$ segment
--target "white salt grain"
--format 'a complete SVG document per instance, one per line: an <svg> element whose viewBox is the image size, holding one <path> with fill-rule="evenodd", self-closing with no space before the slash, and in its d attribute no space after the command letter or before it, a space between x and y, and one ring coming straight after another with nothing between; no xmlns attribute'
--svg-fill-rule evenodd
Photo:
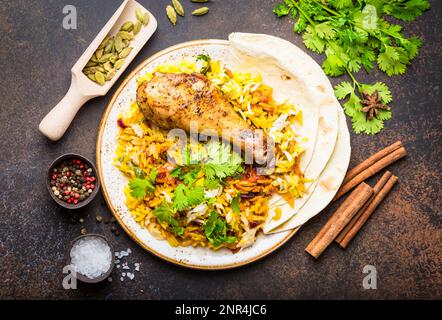
<svg viewBox="0 0 442 320"><path fill-rule="evenodd" d="M71 263L75 271L91 279L97 278L108 271L111 266L112 256L111 248L109 246L104 240L98 237L86 237L75 242L70 252Z"/></svg>

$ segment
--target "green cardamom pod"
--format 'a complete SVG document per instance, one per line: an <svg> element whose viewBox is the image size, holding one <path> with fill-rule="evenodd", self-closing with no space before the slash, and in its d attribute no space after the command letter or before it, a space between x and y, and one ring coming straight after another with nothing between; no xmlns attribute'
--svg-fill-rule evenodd
<svg viewBox="0 0 442 320"><path fill-rule="evenodd" d="M113 69L109 71L106 76L106 81L110 81L115 75L116 74L116 70L114 69Z"/></svg>
<svg viewBox="0 0 442 320"><path fill-rule="evenodd" d="M101 42L100 46L96 49L101 49L105 48L105 47L107 44L110 38L108 37L107 37Z"/></svg>
<svg viewBox="0 0 442 320"><path fill-rule="evenodd" d="M114 68L118 70L119 69L124 65L125 61L125 59L120 59L116 61L114 65Z"/></svg>
<svg viewBox="0 0 442 320"><path fill-rule="evenodd" d="M107 44L104 50L105 53L110 53L113 49L114 44L114 40L112 39L110 39Z"/></svg>
<svg viewBox="0 0 442 320"><path fill-rule="evenodd" d="M143 22L142 20L143 25L145 25L145 27L148 23L150 18L148 13L146 12L145 12L142 18Z"/></svg>
<svg viewBox="0 0 442 320"><path fill-rule="evenodd" d="M118 35L121 39L128 40L133 40L133 38L134 38L132 34L126 31L120 31L117 33L117 37Z"/></svg>
<svg viewBox="0 0 442 320"><path fill-rule="evenodd" d="M91 80L95 82L96 82L96 79L94 74L88 74L87 77Z"/></svg>
<svg viewBox="0 0 442 320"><path fill-rule="evenodd" d="M128 32L132 31L134 26L133 22L129 21L125 23L124 23L121 28L122 31L126 31Z"/></svg>
<svg viewBox="0 0 442 320"><path fill-rule="evenodd" d="M123 49L124 44L123 43L121 37L118 35L117 35L114 40L115 49L118 53L122 51Z"/></svg>
<svg viewBox="0 0 442 320"><path fill-rule="evenodd" d="M139 8L138 7L135 11L136 16L137 20L141 22L142 24L143 22L143 11Z"/></svg>
<svg viewBox="0 0 442 320"><path fill-rule="evenodd" d="M103 63L107 62L112 55L112 53L108 53L104 54L99 60L99 63Z"/></svg>
<svg viewBox="0 0 442 320"><path fill-rule="evenodd" d="M92 67L97 65L96 62L90 61L84 66L87 67Z"/></svg>
<svg viewBox="0 0 442 320"><path fill-rule="evenodd" d="M109 61L113 64L118 60L118 56L114 54L110 57Z"/></svg>
<svg viewBox="0 0 442 320"><path fill-rule="evenodd" d="M133 48L132 47L128 47L126 48L120 52L119 56L117 56L121 59L125 58L129 55Z"/></svg>
<svg viewBox="0 0 442 320"><path fill-rule="evenodd" d="M104 50L102 49L98 49L95 53L96 58L99 59L101 58L104 52Z"/></svg>
<svg viewBox="0 0 442 320"><path fill-rule="evenodd" d="M167 16L171 23L175 26L177 22L177 17L175 9L171 6L169 4L166 8L166 12Z"/></svg>
<svg viewBox="0 0 442 320"><path fill-rule="evenodd" d="M90 68L85 68L83 69L83 73L87 75L91 74L95 74L96 70L97 72L97 67L88 67Z"/></svg>
<svg viewBox="0 0 442 320"><path fill-rule="evenodd" d="M199 16L207 14L209 12L209 8L207 7L202 7L197 9L192 12L192 15Z"/></svg>
<svg viewBox="0 0 442 320"><path fill-rule="evenodd" d="M106 71L108 72L113 69L112 63L109 61L105 63L104 62L103 67L105 70Z"/></svg>
<svg viewBox="0 0 442 320"><path fill-rule="evenodd" d="M172 3L175 10L178 15L183 16L185 15L185 13L184 9L182 5L179 1L180 0L172 0Z"/></svg>
<svg viewBox="0 0 442 320"><path fill-rule="evenodd" d="M105 80L106 82L105 77L103 73L99 71L98 70L95 74L95 78L97 83L102 86L103 84L104 86Z"/></svg>
<svg viewBox="0 0 442 320"><path fill-rule="evenodd" d="M133 34L136 35L140 32L142 25L142 23L138 21L137 21L134 26L133 30Z"/></svg>

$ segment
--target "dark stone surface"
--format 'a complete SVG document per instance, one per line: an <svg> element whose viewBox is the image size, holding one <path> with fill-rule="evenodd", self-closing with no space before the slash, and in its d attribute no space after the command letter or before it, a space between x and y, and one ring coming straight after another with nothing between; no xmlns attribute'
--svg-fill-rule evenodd
<svg viewBox="0 0 442 320"><path fill-rule="evenodd" d="M71 224L69 214L57 206L48 195L44 182L46 169L55 157L66 152L78 152L90 158L95 158L95 143L100 119L105 107L124 75L105 97L94 99L85 105L62 140L56 143L50 142L38 133L38 124L45 114L63 97L69 86L71 67L121 2L117 0L38 1L16 0L2 3L0 7L0 86L1 108L0 112L1 134L0 144L1 164L0 179L2 183L0 203L0 298L97 298L101 299L132 298L164 299L175 298L346 298L367 299L390 298L442 298L441 174L442 138L440 100L442 48L440 22L442 3L434 0L432 9L412 24L406 24L406 34L424 37L424 46L405 76L391 78L374 71L365 81L384 80L391 86L395 99L393 120L386 123L386 128L378 136L352 135L352 166L377 150L399 139L406 144L409 154L407 158L391 166L390 170L399 177L399 184L345 252L333 245L316 262L303 250L325 222L331 211L327 210L310 222L280 250L256 263L235 270L211 272L189 270L169 264L142 250L125 234L115 237L106 224L96 224L95 215L111 216L103 198L99 197L81 213L87 214L85 225L88 231L103 233L112 240L117 250L132 248L131 263L140 262L142 266L134 281L119 282L116 271L113 282L92 286L82 286L77 290L64 290L61 285L64 251L69 241L80 234L81 224ZM268 33L289 40L305 50L300 38L292 32L292 22L287 19L277 20L271 11L273 1L260 0L254 1L213 0L209 4L211 11L206 17L193 17L188 14L174 29L165 18L166 1L140 0L158 18L159 26L155 34L126 71L126 75L142 61L159 50L183 41L204 38L226 38L231 31ZM67 31L62 28L62 7L72 3L78 10L78 30ZM368 264L376 266L378 273L378 290L362 289L363 267ZM189 12L195 5L183 0L184 7ZM321 57L313 55L318 62Z"/></svg>

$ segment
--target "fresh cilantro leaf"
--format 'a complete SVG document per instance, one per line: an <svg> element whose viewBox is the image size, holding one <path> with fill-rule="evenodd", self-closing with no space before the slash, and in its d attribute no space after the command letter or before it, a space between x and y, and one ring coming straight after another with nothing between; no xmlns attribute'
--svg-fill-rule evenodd
<svg viewBox="0 0 442 320"><path fill-rule="evenodd" d="M296 17L298 13L297 9L295 7L291 7L290 10L290 15L291 19L294 19L292 20L296 19Z"/></svg>
<svg viewBox="0 0 442 320"><path fill-rule="evenodd" d="M325 44L326 44L325 40L320 37L319 37L317 33L313 27L309 25L306 29L305 33L303 35L303 41L306 47L311 50L319 54L324 52Z"/></svg>
<svg viewBox="0 0 442 320"><path fill-rule="evenodd" d="M186 186L183 184L179 184L175 190L174 192L173 203L173 208L176 210L181 211L185 209L189 206L189 203L186 194Z"/></svg>
<svg viewBox="0 0 442 320"><path fill-rule="evenodd" d="M208 159L206 163L204 164L203 169L206 178L210 180L221 180L227 177L243 172L241 156L235 152L232 152L230 146L224 143L214 142L209 142L207 145Z"/></svg>
<svg viewBox="0 0 442 320"><path fill-rule="evenodd" d="M307 26L307 22L306 18L302 15L299 15L298 19L294 25L294 27L293 29L295 33L301 33L305 30Z"/></svg>
<svg viewBox="0 0 442 320"><path fill-rule="evenodd" d="M366 71L368 72L372 70L374 67L373 63L376 59L376 57L374 51L370 49L367 49L362 53L361 58L361 63Z"/></svg>
<svg viewBox="0 0 442 320"><path fill-rule="evenodd" d="M170 176L174 178L179 178L181 176L182 172L181 167L177 167L175 168L170 172Z"/></svg>
<svg viewBox="0 0 442 320"><path fill-rule="evenodd" d="M207 54L199 54L196 59L197 61L200 60L204 61L209 62L211 61L211 57Z"/></svg>
<svg viewBox="0 0 442 320"><path fill-rule="evenodd" d="M345 98L354 91L354 87L348 81L344 81L335 86L334 90L336 97L340 100L341 100Z"/></svg>
<svg viewBox="0 0 442 320"><path fill-rule="evenodd" d="M386 3L383 7L383 11L388 14L390 14L396 18L401 20L408 21L413 21L417 17L422 15L424 11L430 8L430 3L426 0L391 0Z"/></svg>
<svg viewBox="0 0 442 320"><path fill-rule="evenodd" d="M399 48L394 48L396 47L386 45L385 48L385 56L394 61L399 60Z"/></svg>
<svg viewBox="0 0 442 320"><path fill-rule="evenodd" d="M204 233L209 242L215 247L218 247L224 243L230 243L228 244L234 243L237 241L236 237L231 236L227 236L227 224L222 219L220 215L213 210L209 215L204 225Z"/></svg>
<svg viewBox="0 0 442 320"><path fill-rule="evenodd" d="M352 126L356 133L361 133L372 134L372 135L380 132L383 128L383 121L374 117L372 120L368 120L365 113L360 111L357 112L355 112L352 118Z"/></svg>
<svg viewBox="0 0 442 320"><path fill-rule="evenodd" d="M192 206L195 206L201 203L205 200L205 193L203 187L199 186L195 186L191 188L188 188L186 194L188 199L188 203Z"/></svg>
<svg viewBox="0 0 442 320"><path fill-rule="evenodd" d="M200 186L187 186L184 184L179 184L175 190L173 200L173 208L178 211L182 211L186 209L197 205L205 201L205 196L204 189Z"/></svg>
<svg viewBox="0 0 442 320"><path fill-rule="evenodd" d="M219 179L215 178L207 178L207 176L204 180L204 186L205 188L210 190L218 188L221 184L221 181Z"/></svg>
<svg viewBox="0 0 442 320"><path fill-rule="evenodd" d="M354 117L358 111L359 112L362 108L362 106L361 101L359 97L355 92L351 92L350 95L350 96L347 102L343 104L343 107L346 114L351 117Z"/></svg>
<svg viewBox="0 0 442 320"><path fill-rule="evenodd" d="M211 67L210 64L211 58L209 55L205 54L199 54L196 59L197 63L199 61L201 64L200 71L198 71L202 74L205 74L210 71Z"/></svg>
<svg viewBox="0 0 442 320"><path fill-rule="evenodd" d="M129 187L131 191L131 195L134 197L138 199L143 199L146 195L149 191L149 193L153 193L154 189L154 185L150 181L145 179L135 178L129 182Z"/></svg>
<svg viewBox="0 0 442 320"><path fill-rule="evenodd" d="M155 208L153 212L155 216L160 224L167 224L167 226L171 229L174 234L178 235L182 235L184 232L184 228L180 226L179 221L172 216L172 212L167 202L164 200L159 206Z"/></svg>
<svg viewBox="0 0 442 320"><path fill-rule="evenodd" d="M335 37L336 33L332 26L331 27L330 22L324 22L314 26L317 35L318 35L319 38L324 39L332 39Z"/></svg>
<svg viewBox="0 0 442 320"><path fill-rule="evenodd" d="M183 181L186 185L190 185L191 184L195 181L200 171L200 166L190 166L186 168L188 169L182 169L185 167L178 167L172 170L170 174L173 177ZM187 171L182 171L185 170Z"/></svg>
<svg viewBox="0 0 442 320"><path fill-rule="evenodd" d="M408 56L405 50L401 47L393 47L385 46L390 49L383 52L378 55L377 61L379 68L390 76L395 75L402 74L406 72L406 67L409 62Z"/></svg>
<svg viewBox="0 0 442 320"><path fill-rule="evenodd" d="M137 166L134 166L133 169L134 173L136 178L143 179L145 178L145 174L143 170Z"/></svg>
<svg viewBox="0 0 442 320"><path fill-rule="evenodd" d="M332 76L334 77L343 75L346 71L345 70L345 65L340 58L332 54L327 56L322 65L322 67L324 71L327 75Z"/></svg>
<svg viewBox="0 0 442 320"><path fill-rule="evenodd" d="M361 65L361 61L357 58L355 58L348 61L347 66L348 70L353 73L357 73L360 69Z"/></svg>
<svg viewBox="0 0 442 320"><path fill-rule="evenodd" d="M337 9L341 9L349 7L353 5L353 0L329 0L330 4Z"/></svg>
<svg viewBox="0 0 442 320"><path fill-rule="evenodd" d="M239 201L240 197L240 193L238 193L232 200L232 211L235 213L239 214L240 212Z"/></svg>
<svg viewBox="0 0 442 320"><path fill-rule="evenodd" d="M207 178L212 180L217 178L222 179L226 178L227 177L232 176L239 172L241 172L240 169L241 167L235 164L231 163L219 164L213 163L209 163L204 166L204 171Z"/></svg>
<svg viewBox="0 0 442 320"><path fill-rule="evenodd" d="M387 121L385 120L390 120L392 116L392 111L390 110L378 110L376 117L378 120Z"/></svg>
<svg viewBox="0 0 442 320"><path fill-rule="evenodd" d="M152 184L155 184L155 181L158 174L158 170L156 168L152 168L149 175L149 179Z"/></svg>
<svg viewBox="0 0 442 320"><path fill-rule="evenodd" d="M200 170L200 168L198 167L192 170L191 170L184 174L180 177L186 185L189 185L194 183L197 177Z"/></svg>
<svg viewBox="0 0 442 320"><path fill-rule="evenodd" d="M412 37L409 39L405 39L401 40L401 44L406 51L407 51L409 59L411 60L415 58L422 44L422 40L420 38L416 37Z"/></svg>
<svg viewBox="0 0 442 320"><path fill-rule="evenodd" d="M278 17L280 17L288 15L290 11L290 8L284 3L278 3L273 9L273 13Z"/></svg>

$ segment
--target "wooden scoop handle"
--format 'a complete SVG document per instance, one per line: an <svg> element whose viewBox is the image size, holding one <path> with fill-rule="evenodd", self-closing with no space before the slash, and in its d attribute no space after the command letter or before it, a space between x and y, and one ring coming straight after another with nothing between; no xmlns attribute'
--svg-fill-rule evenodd
<svg viewBox="0 0 442 320"><path fill-rule="evenodd" d="M71 81L70 88L62 100L44 117L39 126L39 131L51 140L56 141L62 137L67 129L80 108L82 107L84 103L93 97L83 95L78 89L75 81Z"/></svg>

